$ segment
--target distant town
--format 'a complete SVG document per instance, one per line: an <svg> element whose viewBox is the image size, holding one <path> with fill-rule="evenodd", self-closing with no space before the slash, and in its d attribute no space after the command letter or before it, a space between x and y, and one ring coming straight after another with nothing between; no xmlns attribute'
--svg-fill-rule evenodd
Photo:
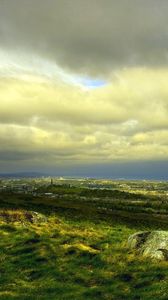
<svg viewBox="0 0 168 300"><path fill-rule="evenodd" d="M115 180L84 178L75 179L77 178L52 177L48 177L39 177L33 178L35 177L29 178L25 177L21 178L0 178L0 191L17 193L26 194L30 194L35 196L40 195L45 195L49 197L59 196L52 192L46 192L47 188L54 186L59 186L72 188L70 187L79 187L89 189L97 189L116 190L125 191L131 193L140 193L145 194L147 193L153 195L161 195L168 196L168 181L157 181L135 180L129 180L131 181L123 180Z"/></svg>

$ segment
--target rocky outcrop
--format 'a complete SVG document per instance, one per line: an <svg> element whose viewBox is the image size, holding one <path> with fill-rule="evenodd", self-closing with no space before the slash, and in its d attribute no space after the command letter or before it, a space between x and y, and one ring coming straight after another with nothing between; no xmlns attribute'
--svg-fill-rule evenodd
<svg viewBox="0 0 168 300"><path fill-rule="evenodd" d="M3 221L8 223L13 222L11 223L16 222L24 223L26 222L35 223L39 223L46 222L47 221L47 217L44 215L40 213L32 211L20 210L15 210L3 209L5 210L0 210L0 221Z"/></svg>
<svg viewBox="0 0 168 300"><path fill-rule="evenodd" d="M129 237L128 242L128 246L129 248L134 250L138 253L143 255L145 257L149 257L153 259L162 260L168 260L168 231L146 231L142 232L139 232L134 234Z"/></svg>

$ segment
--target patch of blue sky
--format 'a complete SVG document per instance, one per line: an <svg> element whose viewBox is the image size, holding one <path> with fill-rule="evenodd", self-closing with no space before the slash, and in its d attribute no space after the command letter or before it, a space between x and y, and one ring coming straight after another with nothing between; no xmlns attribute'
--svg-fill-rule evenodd
<svg viewBox="0 0 168 300"><path fill-rule="evenodd" d="M87 88L99 88L104 86L108 83L106 81L102 79L97 79L87 78L83 77L85 78L80 78L78 81L80 84Z"/></svg>

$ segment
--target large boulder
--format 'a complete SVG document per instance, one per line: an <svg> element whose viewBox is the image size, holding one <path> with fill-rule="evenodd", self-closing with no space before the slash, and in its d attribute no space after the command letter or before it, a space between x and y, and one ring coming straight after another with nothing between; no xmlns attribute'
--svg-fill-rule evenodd
<svg viewBox="0 0 168 300"><path fill-rule="evenodd" d="M139 232L134 234L129 237L128 242L128 246L130 249L134 249L137 253L141 254L145 257L149 257L153 259L162 260L168 260L168 231L146 231L142 232Z"/></svg>

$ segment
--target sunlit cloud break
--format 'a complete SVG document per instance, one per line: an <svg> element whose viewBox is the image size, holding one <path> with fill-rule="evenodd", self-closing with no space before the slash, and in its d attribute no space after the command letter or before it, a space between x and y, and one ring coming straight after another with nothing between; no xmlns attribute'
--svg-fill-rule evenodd
<svg viewBox="0 0 168 300"><path fill-rule="evenodd" d="M81 75L73 74L67 71L66 71L55 63L37 56L20 52L14 52L9 51L9 52L0 49L0 76L5 78L16 78L22 80L43 82L47 81L52 83L61 83L61 82L78 86L82 88L95 88L103 86L106 84L105 80L95 79L87 77Z"/></svg>

